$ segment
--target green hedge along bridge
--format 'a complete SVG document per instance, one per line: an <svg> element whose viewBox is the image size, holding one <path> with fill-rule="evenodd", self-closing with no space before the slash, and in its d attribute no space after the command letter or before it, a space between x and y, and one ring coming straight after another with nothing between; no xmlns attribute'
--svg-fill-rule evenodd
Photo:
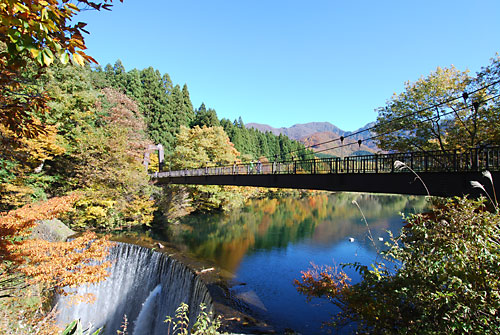
<svg viewBox="0 0 500 335"><path fill-rule="evenodd" d="M463 152L453 151L434 151L382 154L302 160L248 163L219 166L208 164L200 168L174 171L157 172L151 175L152 179L161 184L227 185L278 188L311 189L319 190L420 195L428 195L448 197L468 194L476 197L485 192L471 186L471 181L479 181L490 195L494 194L491 182L481 172L488 170L492 176L500 184L500 146L469 149ZM423 181L418 180L416 173Z"/></svg>

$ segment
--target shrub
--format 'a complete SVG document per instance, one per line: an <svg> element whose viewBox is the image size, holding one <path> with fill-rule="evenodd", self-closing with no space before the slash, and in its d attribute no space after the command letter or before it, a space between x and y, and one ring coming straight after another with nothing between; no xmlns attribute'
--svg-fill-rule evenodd
<svg viewBox="0 0 500 335"><path fill-rule="evenodd" d="M309 297L327 297L341 309L330 324L339 327L355 321L360 333L394 334L499 334L500 327L500 215L486 210L484 200L472 200L465 198L456 198L435 203L432 213L413 215L406 218L407 224L402 230L400 235L387 244L391 248L383 254L385 263L378 263L370 267L357 264L342 265L353 267L361 274L362 279L358 284L346 285L346 280L332 269L311 270L304 272L301 281L296 281L297 289Z"/></svg>

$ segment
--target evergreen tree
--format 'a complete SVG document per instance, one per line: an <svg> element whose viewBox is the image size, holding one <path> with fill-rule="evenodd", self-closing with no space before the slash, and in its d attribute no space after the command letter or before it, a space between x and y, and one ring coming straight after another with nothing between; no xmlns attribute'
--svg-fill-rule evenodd
<svg viewBox="0 0 500 335"><path fill-rule="evenodd" d="M166 94L169 96L172 94L173 88L173 84L169 75L167 73L162 76L162 84L164 88Z"/></svg>
<svg viewBox="0 0 500 335"><path fill-rule="evenodd" d="M129 71L127 75L127 81L125 89L126 95L133 99L140 105L140 101L144 94L144 88L141 79L141 73L138 69L134 69ZM141 111L144 112L142 109L141 107Z"/></svg>
<svg viewBox="0 0 500 335"><path fill-rule="evenodd" d="M168 107L169 107L169 110L173 117L173 127L177 134L181 125L185 126L189 126L188 117L184 113L184 106L183 95L179 85L175 85L175 87L173 88Z"/></svg>
<svg viewBox="0 0 500 335"><path fill-rule="evenodd" d="M105 75L109 82L114 76L114 70L112 65L108 63L105 67L104 70Z"/></svg>
<svg viewBox="0 0 500 335"><path fill-rule="evenodd" d="M184 114L187 121L186 126L187 126L191 123L194 118L194 109L191 101L190 96L187 85L185 83L182 89L183 100L183 104Z"/></svg>
<svg viewBox="0 0 500 335"><path fill-rule="evenodd" d="M127 73L125 69L125 68L120 60L117 60L114 65L113 67L113 71L114 75L112 80L111 83L112 87L122 92L126 92L127 77Z"/></svg>
<svg viewBox="0 0 500 335"><path fill-rule="evenodd" d="M95 88L100 89L106 88L111 86L106 76L106 74L100 65L97 65L92 68L93 70L91 75L92 79L92 83Z"/></svg>
<svg viewBox="0 0 500 335"><path fill-rule="evenodd" d="M162 77L159 71L150 67L141 71L141 79L144 94L139 100L140 107L146 118L149 136L154 143L161 143L167 152L171 151L173 147L175 132L175 128L172 116L168 109L168 98Z"/></svg>
<svg viewBox="0 0 500 335"><path fill-rule="evenodd" d="M197 126L202 127L204 126L209 127L215 127L220 126L220 122L219 121L215 110L210 108L207 110L205 105L203 102L200 107L195 111L195 116L192 123L191 122L191 127Z"/></svg>

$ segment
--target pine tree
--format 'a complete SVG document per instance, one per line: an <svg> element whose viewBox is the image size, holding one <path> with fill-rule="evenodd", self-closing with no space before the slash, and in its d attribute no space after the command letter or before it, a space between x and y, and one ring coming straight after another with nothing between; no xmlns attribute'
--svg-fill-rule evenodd
<svg viewBox="0 0 500 335"><path fill-rule="evenodd" d="M127 75L126 91L125 89L126 95L133 99L140 104L140 101L144 94L144 90L143 85L141 81L141 73L138 69L134 69L130 71L129 71Z"/></svg>
<svg viewBox="0 0 500 335"><path fill-rule="evenodd" d="M173 119L173 123L172 125L175 130L175 134L179 132L179 128L181 125L188 126L189 124L187 118L184 114L184 106L183 95L179 85L175 85L172 91L168 106L169 110L172 115Z"/></svg>
<svg viewBox="0 0 500 335"><path fill-rule="evenodd" d="M122 92L126 92L127 77L127 73L125 69L125 68L120 60L117 60L114 65L113 68L114 75L111 83L113 87L114 88Z"/></svg>
<svg viewBox="0 0 500 335"><path fill-rule="evenodd" d="M187 121L186 126L187 126L191 123L195 116L194 113L194 109L191 101L190 96L187 85L185 83L182 89L183 100L183 104L184 114Z"/></svg>
<svg viewBox="0 0 500 335"><path fill-rule="evenodd" d="M205 105L203 102L200 107L195 111L195 117L192 123L191 122L191 127L197 126L202 127L204 126L209 127L215 127L220 126L220 122L219 121L215 110L210 108L207 110Z"/></svg>
<svg viewBox="0 0 500 335"><path fill-rule="evenodd" d="M146 118L148 127L148 133L151 139L155 143L160 143L164 146L166 151L169 152L172 150L175 133L172 116L168 109L168 103L169 97L165 89L165 85L162 77L159 71L150 67L141 71L141 81L143 85L144 94L139 101L141 109Z"/></svg>

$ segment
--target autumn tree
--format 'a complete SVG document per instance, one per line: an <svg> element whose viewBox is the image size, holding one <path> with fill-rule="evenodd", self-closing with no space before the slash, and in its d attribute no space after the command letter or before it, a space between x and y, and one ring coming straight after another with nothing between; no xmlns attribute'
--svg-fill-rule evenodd
<svg viewBox="0 0 500 335"><path fill-rule="evenodd" d="M44 126L44 133L37 133L36 136L29 138L25 137L19 138L16 136L15 132L0 124L0 151L4 154L0 158L0 210L9 210L29 203L34 199L44 200L46 198L43 184L49 181L42 172L45 162L63 154L66 150L58 143L57 136L57 131L55 126ZM41 125L37 120L36 124Z"/></svg>
<svg viewBox="0 0 500 335"><path fill-rule="evenodd" d="M239 153L229 139L222 127L202 127L196 126L191 129L181 125L181 129L177 137L175 151L171 157L172 169L195 168L205 166L207 162L224 165L234 163L238 157Z"/></svg>
<svg viewBox="0 0 500 335"><path fill-rule="evenodd" d="M34 185L44 180L44 164L67 153L67 147L60 140L61 135L67 135L71 127L59 131L57 122L66 118L51 111L49 95L44 85L40 85L48 68L56 62L63 64L72 63L79 66L95 61L86 54L83 36L85 24L74 20L76 14L83 8L109 9L111 0L95 1L79 0L75 1L41 0L30 1L17 0L0 2L0 124L2 156L0 162L0 187L2 202L7 200L6 207L18 207L34 198L18 200L19 196L9 197L15 193L33 193ZM98 264L107 254L110 242L91 233L85 233L69 242L52 242L29 239L28 235L38 220L54 218L69 210L77 199L75 195L54 197L46 201L30 204L0 214L0 296L5 299L26 291L26 286L36 284L37 288L62 290L64 286L72 286L100 281L107 275L106 270L109 263ZM58 110L66 112L65 107Z"/></svg>
<svg viewBox="0 0 500 335"><path fill-rule="evenodd" d="M497 55L488 66L482 68L475 77L471 77L467 71L460 71L453 67L447 68L440 68L426 77L421 78L413 83L405 83L405 91L398 95L394 95L387 103L385 107L378 109L378 116L375 131L378 136L378 144L381 149L392 151L453 150L463 150L472 147L497 144L500 138L498 130L500 125L498 116L499 102L499 59Z"/></svg>
<svg viewBox="0 0 500 335"><path fill-rule="evenodd" d="M410 82L405 83L405 90L401 93L392 97L383 108L379 108L375 131L378 136L378 145L381 149L391 151L401 151L444 150L456 148L456 143L451 143L448 134L456 124L455 120L458 114L467 119L467 112L462 99L453 99L461 96L471 79L467 73L458 70L453 67L448 68L440 68L426 77L422 77L414 83ZM474 135L467 138L474 142Z"/></svg>
<svg viewBox="0 0 500 335"><path fill-rule="evenodd" d="M172 169L187 169L204 167L208 163L214 166L214 164L221 165L234 164L240 154L234 147L222 127L202 127L196 126L191 129L181 125L180 131L176 138L176 145L173 154L169 158ZM234 204L233 201L241 203L242 199L231 187L211 185L212 186L191 186L187 187L191 204L194 210L205 211L227 208Z"/></svg>
<svg viewBox="0 0 500 335"><path fill-rule="evenodd" d="M54 289L63 294L63 287L74 287L86 283L96 283L106 278L110 263L104 261L112 244L105 238L98 238L94 233L88 232L67 242L51 242L44 240L27 238L31 233L31 229L36 225L38 220L45 220L57 217L62 213L71 210L73 204L78 197L74 194L68 196L53 198L47 201L26 205L21 208L7 212L0 213L0 301L3 309L6 302L17 299L26 292L33 292L33 287L37 287L38 295L42 297L39 306L32 304L37 300L31 297L32 303L24 307L22 312L29 323L22 325L27 328L22 330L29 333L29 328L41 321L34 317L44 300L49 297L48 292ZM53 325L44 321L42 333L50 334ZM2 321L3 325L9 326L9 321L14 315L10 314ZM74 299L89 301L91 296L75 296ZM14 330L20 325L16 323Z"/></svg>
<svg viewBox="0 0 500 335"><path fill-rule="evenodd" d="M79 22L75 23L73 19L83 5L97 10L110 8L112 0L97 1L79 0L75 2L52 0L37 0L33 1L17 0L0 3L0 123L18 135L31 136L44 130L43 125L38 124L34 112L45 113L49 110L47 105L48 97L46 93L35 86L32 79L41 73L44 67L50 66L57 58L65 64L71 60L74 64L82 65L86 62L95 62L95 60L84 52L86 48L84 41L85 23Z"/></svg>
<svg viewBox="0 0 500 335"><path fill-rule="evenodd" d="M152 144L147 138L145 121L135 102L122 93L112 89L103 89L104 97L98 109L110 108L103 118L105 124L99 127L84 127L78 136L78 141L71 157L77 185L84 190L84 195L75 203L76 211L69 216L73 225L80 228L93 227L107 230L144 224L148 224L152 219L154 204L152 197L155 188L150 184L147 172L142 164L145 148Z"/></svg>
<svg viewBox="0 0 500 335"><path fill-rule="evenodd" d="M482 68L477 74L476 78L472 80L467 90L477 92L466 99L472 107L465 110L465 115L461 115L456 121L456 130L450 134L455 142L462 143L470 139L472 140L466 145L473 146L472 139L476 143L483 145L497 145L500 141L500 97L498 96L500 92L500 57L498 54L490 60L492 61L489 65ZM464 138L463 133L469 135Z"/></svg>

